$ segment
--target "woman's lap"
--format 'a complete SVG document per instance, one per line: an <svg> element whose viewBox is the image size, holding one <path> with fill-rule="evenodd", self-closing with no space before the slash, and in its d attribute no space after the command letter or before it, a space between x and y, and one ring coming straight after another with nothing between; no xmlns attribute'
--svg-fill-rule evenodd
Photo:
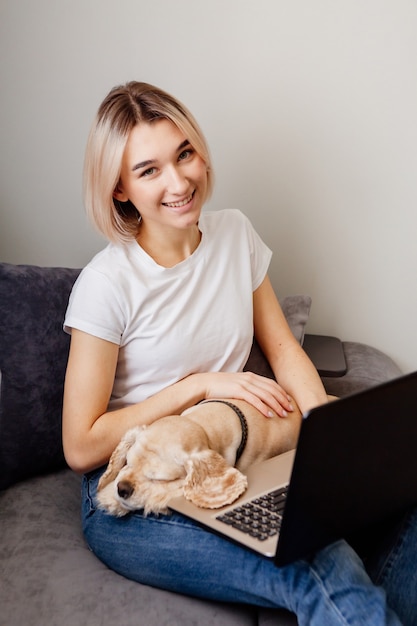
<svg viewBox="0 0 417 626"><path fill-rule="evenodd" d="M259 578L259 569L274 567L269 561L261 559L232 543L202 529L199 525L176 513L156 516L151 514L144 518L140 511L117 519L95 509L94 501L95 485L98 479L94 476L90 481L91 491L84 502L84 533L93 552L112 569L127 577L148 585L209 599L244 602L271 607L277 606L275 601L257 595L253 580ZM201 555L210 555L206 560ZM252 595L248 590L253 586Z"/></svg>
<svg viewBox="0 0 417 626"><path fill-rule="evenodd" d="M83 508L84 533L93 552L110 568L127 577L148 585L198 597L221 601L240 602L269 607L282 607L296 612L300 623L339 623L329 608L336 596L350 623L361 624L364 618L368 624L400 623L390 613L386 614L384 593L372 585L360 561L345 542L340 542L318 554L311 563L302 560L293 566L278 569L272 562L203 529L198 525L178 514L143 517L140 512L117 518L96 509L94 499L100 471L84 479ZM315 622L311 617L315 610L317 615ZM352 621L351 614L357 619Z"/></svg>

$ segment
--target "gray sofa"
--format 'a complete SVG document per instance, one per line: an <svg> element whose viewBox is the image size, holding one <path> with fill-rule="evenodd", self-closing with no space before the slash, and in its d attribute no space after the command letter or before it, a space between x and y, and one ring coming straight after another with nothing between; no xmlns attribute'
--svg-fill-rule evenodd
<svg viewBox="0 0 417 626"><path fill-rule="evenodd" d="M80 270L2 264L0 266L0 360L1 382L0 405L0 620L1 626L93 626L104 625L184 626L199 625L246 626L277 624L297 624L294 616L286 612L210 602L183 596L144 586L125 579L105 567L87 548L80 529L80 478L65 465L61 444L61 407L64 376L69 340L61 328L70 289ZM346 374L324 371L323 381L329 393L342 396L398 376L401 372L392 360L375 348L346 341L342 346L347 368ZM294 333L302 341L310 305L310 298L298 297L284 300L283 307ZM272 373L256 343L246 368L268 375Z"/></svg>

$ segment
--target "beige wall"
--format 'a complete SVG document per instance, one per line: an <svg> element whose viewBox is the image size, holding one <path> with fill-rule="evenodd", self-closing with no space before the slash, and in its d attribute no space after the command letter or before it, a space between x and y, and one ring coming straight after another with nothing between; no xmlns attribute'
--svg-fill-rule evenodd
<svg viewBox="0 0 417 626"><path fill-rule="evenodd" d="M81 170L86 133L99 102L112 85L131 79L151 81L180 97L196 114L211 144L217 176L217 188L210 207L236 206L246 213L274 252L270 275L279 294L309 293L314 301L308 330L370 343L390 354L404 370L417 369L417 334L413 326L417 303L415 280L417 265L417 3L413 0L212 0L205 2L198 0L2 0L0 7L0 143L0 260L7 262L81 266L104 244L85 221L81 197Z"/></svg>

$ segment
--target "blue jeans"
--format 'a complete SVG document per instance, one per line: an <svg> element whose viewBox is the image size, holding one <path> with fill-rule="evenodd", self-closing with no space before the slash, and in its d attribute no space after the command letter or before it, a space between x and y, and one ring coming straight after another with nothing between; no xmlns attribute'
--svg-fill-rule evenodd
<svg viewBox="0 0 417 626"><path fill-rule="evenodd" d="M286 608L296 614L300 625L334 626L338 624L361 625L401 624L400 620L388 606L384 589L373 584L358 556L345 541L340 541L320 551L310 560L302 560L282 568L277 568L273 562L203 529L198 525L178 514L143 517L140 511L118 519L95 508L95 494L101 470L83 478L83 530L92 552L110 568L124 576L144 584L198 597L214 600L246 603L264 607ZM396 585L396 561L404 558L404 568L411 567L409 559L401 550L392 552L382 563L373 564L383 584ZM414 606L412 615L403 617L405 624L416 624ZM415 605L412 595L407 599L406 605ZM405 588L409 589L404 572Z"/></svg>

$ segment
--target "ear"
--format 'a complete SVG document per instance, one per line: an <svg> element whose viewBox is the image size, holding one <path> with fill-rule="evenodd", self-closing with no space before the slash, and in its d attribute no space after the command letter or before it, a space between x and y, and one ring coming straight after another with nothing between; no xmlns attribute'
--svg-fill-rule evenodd
<svg viewBox="0 0 417 626"><path fill-rule="evenodd" d="M126 459L128 451L135 442L140 433L145 428L141 427L136 427L127 431L111 455L107 469L101 477L98 484L98 490L100 490L113 481L126 463Z"/></svg>
<svg viewBox="0 0 417 626"><path fill-rule="evenodd" d="M123 190L120 184L121 183L118 183L113 193L113 198L121 202L127 202L129 198L127 196Z"/></svg>
<svg viewBox="0 0 417 626"><path fill-rule="evenodd" d="M185 466L187 472L187 476L184 483L184 497L196 505L203 508L219 508L231 503L239 497L247 489L247 478L239 471L235 468L228 465L222 456L212 450L205 450L186 461Z"/></svg>

